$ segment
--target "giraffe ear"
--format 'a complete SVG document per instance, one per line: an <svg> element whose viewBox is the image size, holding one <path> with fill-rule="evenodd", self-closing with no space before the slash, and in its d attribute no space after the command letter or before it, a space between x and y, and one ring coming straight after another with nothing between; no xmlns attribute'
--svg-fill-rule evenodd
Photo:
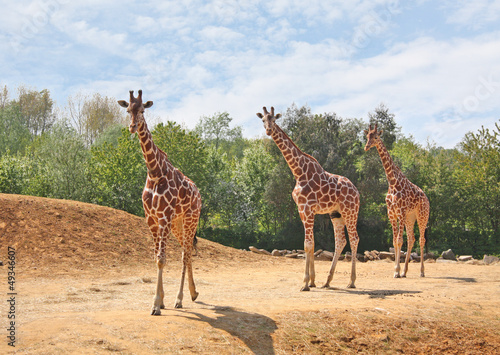
<svg viewBox="0 0 500 355"><path fill-rule="evenodd" d="M260 118L262 119L264 116L263 117L262 113L257 113L256 115Z"/></svg>
<svg viewBox="0 0 500 355"><path fill-rule="evenodd" d="M279 113L275 115L275 119L279 119L281 117L281 113L280 115Z"/></svg>
<svg viewBox="0 0 500 355"><path fill-rule="evenodd" d="M145 109L146 108L151 108L149 107L153 106L153 101L148 101L143 105Z"/></svg>
<svg viewBox="0 0 500 355"><path fill-rule="evenodd" d="M382 136L384 131L382 130L381 129L378 133L378 136L381 137Z"/></svg>
<svg viewBox="0 0 500 355"><path fill-rule="evenodd" d="M128 108L129 104L129 103L124 100L121 100L117 101L120 106L126 108Z"/></svg>
<svg viewBox="0 0 500 355"><path fill-rule="evenodd" d="M364 132L365 135L367 135L369 131L365 129Z"/></svg>

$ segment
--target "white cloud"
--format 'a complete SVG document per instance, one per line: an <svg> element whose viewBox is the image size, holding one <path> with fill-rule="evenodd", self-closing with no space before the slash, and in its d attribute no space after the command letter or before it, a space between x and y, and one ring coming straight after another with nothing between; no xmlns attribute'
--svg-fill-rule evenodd
<svg viewBox="0 0 500 355"><path fill-rule="evenodd" d="M450 146L459 141L467 129L480 121L487 122L489 118L475 119L476 115L500 110L500 73L494 71L500 61L500 54L491 48L500 48L500 33L489 36L481 36L468 40L440 41L430 38L421 38L409 43L396 45L385 53L355 63L339 59L335 60L336 42L326 42L315 45L298 42L293 43L288 55L250 53L246 52L232 57L233 67L228 73L229 79L217 85L208 85L185 95L174 107L164 107L164 112L169 118L186 122L191 127L201 115L227 110L234 118L236 123L245 126L247 135L259 135L260 129L254 122L254 113L263 105L284 109L294 102L300 105L309 104L315 113L334 111L344 117L365 117L381 102L385 102L391 110L396 113L398 122L405 130L424 142L428 136L434 137L437 143ZM479 89L480 98L473 102L475 110L458 110L468 97L476 98L478 85L487 85L482 82L491 83L487 88ZM205 61L215 60L214 53L206 53ZM238 74L239 69L248 65L245 74ZM447 137L434 133L440 130L447 133ZM231 59L221 58L223 62Z"/></svg>
<svg viewBox="0 0 500 355"><path fill-rule="evenodd" d="M151 1L143 4L130 0L123 3L117 0L101 1L34 0L29 6L8 3L5 8L13 15L0 14L0 43L0 74L5 83L20 82L50 88L59 99L80 90L122 98L131 90L142 89L155 104L153 110L165 119L173 119L192 127L199 117L227 110L248 136L260 135L263 129L254 114L264 105L284 110L293 102L299 105L309 104L313 112L334 111L344 117L364 117L383 101L397 116L398 124L421 141L439 129L451 134L436 141L439 145L458 141L469 126L490 120L499 109L499 64L500 32L477 31L462 39L460 30L453 37L444 31L441 36L429 30L426 37L418 37L398 22L411 14L400 14L419 6L419 14L438 10L433 2L422 2L412 7L395 0L320 1L280 0L276 1L232 0ZM39 11L42 1L66 1L49 13L49 23L38 32L36 41L24 41L25 49L21 58L12 57L7 48L9 29L21 25ZM448 30L471 25L478 21L494 27L500 1L477 1L474 8L469 1L447 6ZM481 81L493 82L489 91Z"/></svg>
<svg viewBox="0 0 500 355"><path fill-rule="evenodd" d="M241 34L226 27L220 26L207 26L200 30L200 35L203 40L207 40L213 43L229 43L241 40L245 37Z"/></svg>
<svg viewBox="0 0 500 355"><path fill-rule="evenodd" d="M454 1L448 5L449 11L447 18L448 23L458 24L473 28L482 28L485 24L497 21L500 17L500 0L477 0L473 1L461 0L459 1Z"/></svg>

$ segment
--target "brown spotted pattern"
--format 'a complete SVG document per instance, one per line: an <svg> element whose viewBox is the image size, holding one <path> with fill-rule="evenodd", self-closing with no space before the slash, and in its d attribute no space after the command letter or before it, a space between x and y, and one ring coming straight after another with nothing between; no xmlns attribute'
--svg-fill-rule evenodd
<svg viewBox="0 0 500 355"><path fill-rule="evenodd" d="M327 280L323 287L329 287L335 270L336 264L342 251L346 244L345 228L347 228L352 254L356 255L359 239L356 228L360 202L358 190L350 180L342 176L332 174L324 170L315 158L302 152L275 122L281 115L275 115L273 106L270 113L264 106L264 114L257 113L257 116L263 120L267 135L271 136L286 160L296 180L296 184L292 196L298 208L299 214L304 226L305 232L304 246L306 254L306 261L303 291L308 291L310 287L315 287L314 252L314 238L313 231L315 214L326 214L330 215L334 228L335 240L335 253ZM352 261L351 280L347 287L354 288L356 276L356 257Z"/></svg>
<svg viewBox="0 0 500 355"><path fill-rule="evenodd" d="M420 247L420 255L424 256L424 248L426 240L425 233L429 217L430 207L428 198L420 188L408 180L401 170L399 169L390 156L380 137L384 131L377 131L377 124L373 130L370 125L369 130L364 130L367 136L366 151L375 146L381 158L385 171L389 186L386 201L388 212L388 216L392 226L393 232L393 242L395 250L395 278L406 277L410 256L415 240L414 230L415 220L418 224L420 237L419 241ZM400 275L400 260L401 250L403 243L403 234L406 227L408 250L405 261L404 272ZM421 277L425 277L424 268L424 258L421 256Z"/></svg>
<svg viewBox="0 0 500 355"><path fill-rule="evenodd" d="M160 315L164 305L163 301L164 295L162 277L163 269L166 259L166 240L172 235L176 237L182 248L182 258L183 264L180 287L174 307L182 308L183 290L186 271L188 275L189 290L193 301L197 298L198 294L195 288L192 267L192 251L195 239L195 235L201 210L201 196L195 184L171 164L166 154L155 145L144 118L144 110L152 106L152 101L142 103L142 91L139 90L137 99L130 90L130 103L123 100L117 101L121 106L127 109L131 119L129 129L132 134L137 132L148 172L145 186L142 197L146 220L153 236L155 256L158 269L158 277L155 297L151 315Z"/></svg>

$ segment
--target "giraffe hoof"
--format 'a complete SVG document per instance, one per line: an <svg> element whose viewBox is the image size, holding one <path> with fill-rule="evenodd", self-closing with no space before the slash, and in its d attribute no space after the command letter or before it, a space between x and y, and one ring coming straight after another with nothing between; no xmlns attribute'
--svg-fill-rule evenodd
<svg viewBox="0 0 500 355"><path fill-rule="evenodd" d="M315 283L311 283L310 282L309 287L314 288L316 287L316 284Z"/></svg>
<svg viewBox="0 0 500 355"><path fill-rule="evenodd" d="M349 283L347 286L347 288L353 288L353 289L357 287L352 283Z"/></svg>
<svg viewBox="0 0 500 355"><path fill-rule="evenodd" d="M421 272L420 277L425 277L425 275L426 274L422 273Z"/></svg>
<svg viewBox="0 0 500 355"><path fill-rule="evenodd" d="M163 303L160 307L160 309L165 309L165 305Z"/></svg>
<svg viewBox="0 0 500 355"><path fill-rule="evenodd" d="M329 284L325 284L320 288L325 289L329 289L330 287L330 285Z"/></svg>
<svg viewBox="0 0 500 355"><path fill-rule="evenodd" d="M178 301L180 302L176 302L174 306L174 308L180 309L181 307L182 309L182 302Z"/></svg>
<svg viewBox="0 0 500 355"><path fill-rule="evenodd" d="M194 293L196 294L192 295L192 301L195 301L197 298L199 294L200 293L196 292Z"/></svg>
<svg viewBox="0 0 500 355"><path fill-rule="evenodd" d="M401 278L401 276L397 273L395 273L394 276L394 278Z"/></svg>
<svg viewBox="0 0 500 355"><path fill-rule="evenodd" d="M310 290L309 286L306 286L302 287L300 291L310 291Z"/></svg>
<svg viewBox="0 0 500 355"><path fill-rule="evenodd" d="M152 312L151 310L151 315L157 316L161 315L161 310L159 308L153 307Z"/></svg>

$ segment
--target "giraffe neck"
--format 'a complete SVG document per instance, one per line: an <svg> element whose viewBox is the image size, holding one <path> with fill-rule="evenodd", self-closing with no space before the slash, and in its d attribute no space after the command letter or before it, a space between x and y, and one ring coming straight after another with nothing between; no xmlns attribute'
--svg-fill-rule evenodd
<svg viewBox="0 0 500 355"><path fill-rule="evenodd" d="M397 179L399 176L399 168L395 164L388 151L384 144L380 140L376 147L382 161L388 182L390 186L396 184Z"/></svg>
<svg viewBox="0 0 500 355"><path fill-rule="evenodd" d="M307 162L311 159L317 162L314 158L302 152L280 127L275 124L271 136L279 149L282 153L294 176L296 180L306 172L301 165L299 161L301 157L308 157Z"/></svg>
<svg viewBox="0 0 500 355"><path fill-rule="evenodd" d="M165 175L167 167L166 161L168 161L165 153L158 148L152 140L152 136L145 121L138 123L138 130L137 130L143 155L147 166L148 174L151 178L157 178Z"/></svg>

